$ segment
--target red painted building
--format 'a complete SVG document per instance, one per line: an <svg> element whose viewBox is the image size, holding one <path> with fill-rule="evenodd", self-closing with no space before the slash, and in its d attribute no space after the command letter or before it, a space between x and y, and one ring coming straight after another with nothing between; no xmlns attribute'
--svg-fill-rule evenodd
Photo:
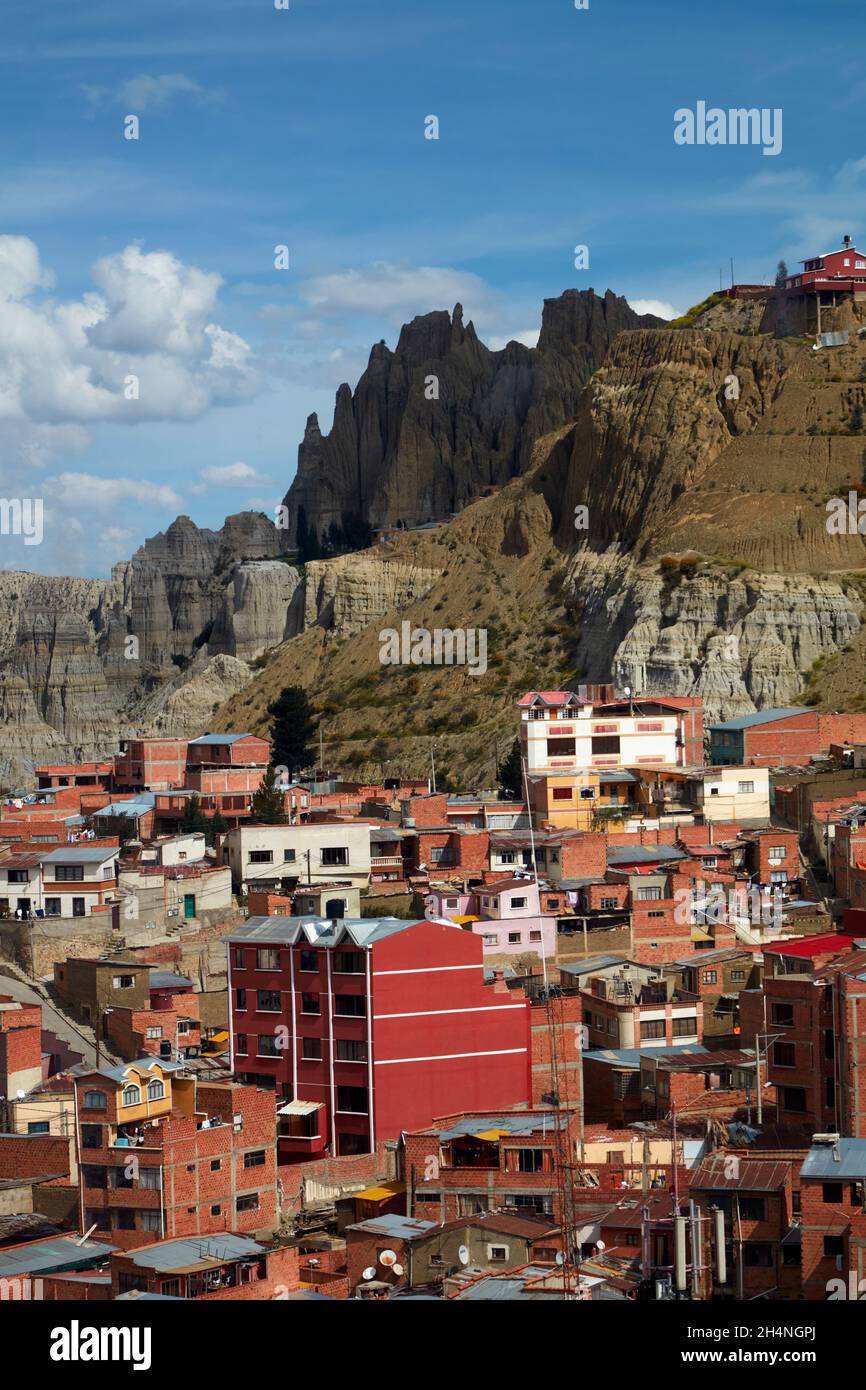
<svg viewBox="0 0 866 1390"><path fill-rule="evenodd" d="M530 1001L499 983L483 984L483 944L479 936L441 923L392 919L349 920L334 924L323 920L265 917L252 919L228 937L232 1067L244 1079L277 1089L281 1162L320 1157L327 1149L336 1154L366 1153L409 1128L429 1124L434 1115L456 1105L525 1105L530 1097Z"/></svg>
<svg viewBox="0 0 866 1390"><path fill-rule="evenodd" d="M786 292L796 294L832 289L856 292L866 292L866 255L857 251L849 237L845 235L842 247L835 251L815 256L802 262L803 270L796 274L788 276L785 282Z"/></svg>

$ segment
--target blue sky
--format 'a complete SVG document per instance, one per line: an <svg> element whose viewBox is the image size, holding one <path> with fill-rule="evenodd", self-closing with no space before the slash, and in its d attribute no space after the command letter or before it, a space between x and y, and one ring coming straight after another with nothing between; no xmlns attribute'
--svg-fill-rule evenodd
<svg viewBox="0 0 866 1390"><path fill-rule="evenodd" d="M209 526L250 505L273 512L293 475L306 416L315 409L328 429L337 385L358 379L371 344L383 336L393 347L401 321L460 299L484 339L498 346L513 335L532 342L544 297L591 286L682 311L716 287L732 256L739 280L765 280L781 256L793 263L850 233L866 242L866 85L859 60L866 32L861 0L734 0L725 7L675 0L592 0L585 12L562 0L296 0L281 12L268 0L150 0L145 4L5 0L0 90L0 496L44 496L45 538L39 547L0 534L0 567L99 575L183 511ZM783 109L783 152L766 158L759 147L680 147L673 141L674 111L697 103ZM573 269L576 243L590 246L590 269ZM123 400L127 372L140 377L139 400ZM278 243L291 249L288 271L273 268ZM140 118L139 140L122 138L128 114ZM423 138L427 115L440 118L439 141Z"/></svg>

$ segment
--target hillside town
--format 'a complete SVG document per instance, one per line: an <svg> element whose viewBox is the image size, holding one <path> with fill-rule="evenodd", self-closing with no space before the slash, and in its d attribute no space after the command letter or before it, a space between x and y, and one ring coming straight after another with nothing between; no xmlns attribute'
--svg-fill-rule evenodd
<svg viewBox="0 0 866 1390"><path fill-rule="evenodd" d="M203 731L197 738L132 737L105 761L44 763L0 807L0 1300L564 1300L597 1301L823 1300L858 1296L866 1229L866 1065L866 715L785 706L706 725L701 700L580 684L574 689L524 692L514 703L513 744L492 789L437 790L434 778L360 783L309 760L288 770L276 736Z"/></svg>

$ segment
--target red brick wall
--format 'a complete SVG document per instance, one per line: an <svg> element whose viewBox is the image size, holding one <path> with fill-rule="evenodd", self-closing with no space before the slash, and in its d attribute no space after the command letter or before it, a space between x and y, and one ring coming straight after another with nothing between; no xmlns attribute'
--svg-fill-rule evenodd
<svg viewBox="0 0 866 1390"><path fill-rule="evenodd" d="M866 1217L862 1208L851 1203L851 1181L841 1182L841 1197L824 1202L824 1183L804 1177L800 1181L801 1205L800 1225L802 1244L802 1261L801 1272L803 1296L810 1300L826 1300L828 1281L842 1279L847 1286L849 1271L854 1270L856 1283L858 1249L852 1246L852 1236L866 1241ZM824 1255L824 1236L841 1235L843 1239L842 1270L838 1269L835 1255Z"/></svg>
<svg viewBox="0 0 866 1390"><path fill-rule="evenodd" d="M602 876L607 870L607 840L605 834L586 831L562 840L560 854L560 873L563 878Z"/></svg>
<svg viewBox="0 0 866 1390"><path fill-rule="evenodd" d="M72 1140L69 1136L41 1134L32 1136L20 1135L0 1135L0 1179L32 1177L43 1175L52 1175L55 1184L64 1185L69 1180Z"/></svg>

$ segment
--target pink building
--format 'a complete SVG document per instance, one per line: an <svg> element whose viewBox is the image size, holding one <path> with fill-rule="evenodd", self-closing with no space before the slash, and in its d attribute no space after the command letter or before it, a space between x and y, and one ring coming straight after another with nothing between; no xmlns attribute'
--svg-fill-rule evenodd
<svg viewBox="0 0 866 1390"><path fill-rule="evenodd" d="M485 957L514 956L530 953L552 960L556 953L557 914L565 908L565 894L543 887L539 889L529 877L506 879L482 885L471 893L444 887L431 888L425 899L426 914L429 918L454 921L482 938ZM546 910L542 911L541 896Z"/></svg>

